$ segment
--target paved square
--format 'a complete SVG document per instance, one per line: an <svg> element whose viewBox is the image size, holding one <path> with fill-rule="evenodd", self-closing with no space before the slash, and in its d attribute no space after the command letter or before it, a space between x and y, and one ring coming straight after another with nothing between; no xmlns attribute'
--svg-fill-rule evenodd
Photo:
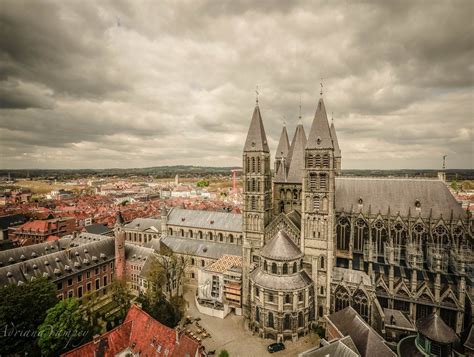
<svg viewBox="0 0 474 357"><path fill-rule="evenodd" d="M189 315L193 317L201 317L199 324L207 330L210 334L212 338L206 338L202 342L207 351L216 350L216 356L220 350L225 349L229 352L230 357L270 356L266 349L268 345L276 341L268 339L261 339L244 328L244 318L231 313L224 319L217 318L202 314L196 309L194 298L196 287L189 285L186 287L185 298L189 305L185 315ZM271 354L277 357L290 356L295 356L299 353L319 344L319 335L312 333L295 342L285 341L286 350Z"/></svg>

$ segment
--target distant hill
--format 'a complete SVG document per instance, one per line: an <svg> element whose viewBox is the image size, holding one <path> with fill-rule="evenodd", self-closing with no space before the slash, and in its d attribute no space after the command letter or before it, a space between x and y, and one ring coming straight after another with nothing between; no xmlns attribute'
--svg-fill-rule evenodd
<svg viewBox="0 0 474 357"><path fill-rule="evenodd" d="M9 173L12 178L24 178L28 176L32 178L71 179L95 175L103 177L117 176L121 177L140 176L152 176L158 178L172 178L177 174L181 177L197 177L217 175L230 176L232 169L241 169L237 167L214 167L183 165L178 165L174 166L162 166L142 168L133 168L121 169L117 168L105 169L58 169L44 170L40 169L20 170L0 170L0 177L7 177ZM436 177L439 170L417 169L403 169L399 170L342 170L344 176L376 176L387 177L391 176L398 177ZM450 169L446 171L448 180L474 180L474 170L468 169Z"/></svg>

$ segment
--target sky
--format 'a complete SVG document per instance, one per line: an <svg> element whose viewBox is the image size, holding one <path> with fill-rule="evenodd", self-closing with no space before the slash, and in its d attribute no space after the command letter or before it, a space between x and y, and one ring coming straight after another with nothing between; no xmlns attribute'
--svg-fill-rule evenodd
<svg viewBox="0 0 474 357"><path fill-rule="evenodd" d="M285 1L122 1L118 0L82 1L39 1L5 0L0 3L0 168L127 168L185 164L209 166L241 166L242 151L255 102L257 84L260 107L272 156L275 152L282 126L285 121L291 138L298 123L300 100L302 121L308 134L320 95L321 78L326 109L333 118L342 152L342 169L441 168L443 155L447 155L447 168L474 168L473 150L474 96L474 1Z"/></svg>

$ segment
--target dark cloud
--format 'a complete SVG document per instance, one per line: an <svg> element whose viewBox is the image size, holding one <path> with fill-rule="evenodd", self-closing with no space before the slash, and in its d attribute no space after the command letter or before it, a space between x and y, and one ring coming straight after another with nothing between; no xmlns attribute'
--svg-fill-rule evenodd
<svg viewBox="0 0 474 357"><path fill-rule="evenodd" d="M324 77L324 96L328 112L333 113L346 168L438 167L441 155L448 153L450 167L473 167L472 138L474 58L472 1L437 2L411 1L384 2L202 1L168 2L111 0L95 3L23 0L2 2L0 12L0 167L133 167L171 164L240 165L241 152L255 101L254 86L259 85L261 108L271 149L275 150L283 122L287 122L291 136L298 121L300 97L304 124L308 133L318 98L320 77Z"/></svg>

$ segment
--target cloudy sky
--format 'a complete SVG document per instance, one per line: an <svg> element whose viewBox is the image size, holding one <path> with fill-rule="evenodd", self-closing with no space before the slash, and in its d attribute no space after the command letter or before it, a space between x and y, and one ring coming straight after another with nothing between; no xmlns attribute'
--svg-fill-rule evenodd
<svg viewBox="0 0 474 357"><path fill-rule="evenodd" d="M301 97L303 121L308 134L319 96L320 80L323 76L325 108L333 115L343 155L343 168L439 168L445 153L449 168L473 168L474 68L474 1L399 1L368 2L234 1L74 1L35 1L3 0L0 4L0 168L82 168L137 167L182 164L214 166L240 165L242 149L255 102L255 85L259 86L261 110L271 150L275 151L282 124L286 121L291 136L298 121L299 102Z"/></svg>

